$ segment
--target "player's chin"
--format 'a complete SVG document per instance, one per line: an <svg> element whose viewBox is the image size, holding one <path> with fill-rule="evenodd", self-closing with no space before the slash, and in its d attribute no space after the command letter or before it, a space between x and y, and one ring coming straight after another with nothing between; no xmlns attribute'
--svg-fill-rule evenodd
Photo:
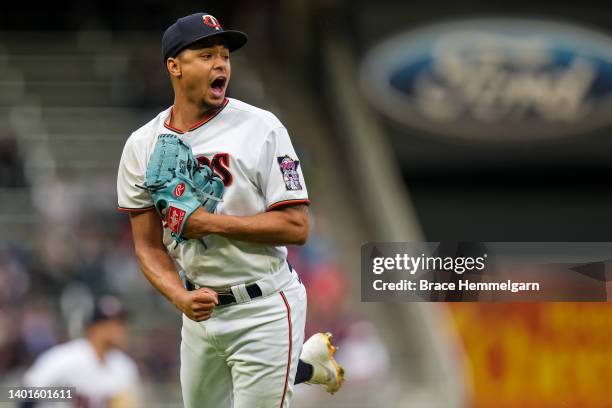
<svg viewBox="0 0 612 408"><path fill-rule="evenodd" d="M122 351L126 351L128 348L128 340L126 339L122 339L111 343L111 347Z"/></svg>
<svg viewBox="0 0 612 408"><path fill-rule="evenodd" d="M212 107L219 107L223 105L225 98L225 89L221 92L218 91L216 92L209 91L206 96L205 100L207 104L208 105Z"/></svg>

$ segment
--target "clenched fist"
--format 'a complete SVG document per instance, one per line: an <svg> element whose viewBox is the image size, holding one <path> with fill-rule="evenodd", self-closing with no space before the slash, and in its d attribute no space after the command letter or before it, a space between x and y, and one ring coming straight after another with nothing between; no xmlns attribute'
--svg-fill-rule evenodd
<svg viewBox="0 0 612 408"><path fill-rule="evenodd" d="M175 303L176 307L180 310L190 319L197 322L204 321L211 317L214 308L219 302L217 293L211 289L207 288L201 288L196 290L182 292L179 298Z"/></svg>

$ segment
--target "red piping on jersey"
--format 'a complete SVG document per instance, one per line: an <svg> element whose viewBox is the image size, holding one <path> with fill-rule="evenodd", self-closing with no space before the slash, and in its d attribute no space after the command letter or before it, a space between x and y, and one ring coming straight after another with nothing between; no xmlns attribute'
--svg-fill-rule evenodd
<svg viewBox="0 0 612 408"><path fill-rule="evenodd" d="M219 114L228 103L230 99L224 98L223 104L218 108L212 111L202 120L190 127L187 131L192 131L198 128L208 122ZM183 131L174 127L170 124L172 120L172 115L174 107L172 107L168 119L164 122L164 126L169 129L180 134L186 133L186 131Z"/></svg>
<svg viewBox="0 0 612 408"><path fill-rule="evenodd" d="M287 311L288 327L289 333L288 338L289 342L288 353L288 359L285 380L284 389L281 400L280 404L280 408L283 408L284 404L284 400L287 392L290 370L292 355L292 328L291 313L289 304L282 290L280 294L284 302Z"/></svg>
<svg viewBox="0 0 612 408"><path fill-rule="evenodd" d="M144 212L149 210L154 209L154 206L149 206L151 207L139 208L133 208L117 207L118 212L119 211L126 212Z"/></svg>
<svg viewBox="0 0 612 408"><path fill-rule="evenodd" d="M285 200L277 202L269 206L267 210L268 211L279 208L285 206L301 204L305 204L309 205L310 204L310 200L306 199L295 199L291 200Z"/></svg>

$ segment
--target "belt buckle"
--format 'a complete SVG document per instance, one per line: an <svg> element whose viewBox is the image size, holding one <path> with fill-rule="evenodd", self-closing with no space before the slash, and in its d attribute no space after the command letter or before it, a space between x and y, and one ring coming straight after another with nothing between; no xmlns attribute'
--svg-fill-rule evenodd
<svg viewBox="0 0 612 408"><path fill-rule="evenodd" d="M237 302L236 301L235 297L232 292L231 289L224 289L217 292L219 300L219 305L225 305L233 303Z"/></svg>

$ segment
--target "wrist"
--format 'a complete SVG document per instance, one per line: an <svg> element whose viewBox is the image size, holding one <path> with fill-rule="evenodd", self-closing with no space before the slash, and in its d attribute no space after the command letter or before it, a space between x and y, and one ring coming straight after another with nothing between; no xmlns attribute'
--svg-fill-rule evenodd
<svg viewBox="0 0 612 408"><path fill-rule="evenodd" d="M215 223L215 216L207 212L206 210L199 208L187 219L183 233L184 236L189 239L198 239L212 233L218 233Z"/></svg>
<svg viewBox="0 0 612 408"><path fill-rule="evenodd" d="M174 292L170 299L173 305L179 309L181 311L185 302L185 298L188 293L189 292L185 289L181 288Z"/></svg>

